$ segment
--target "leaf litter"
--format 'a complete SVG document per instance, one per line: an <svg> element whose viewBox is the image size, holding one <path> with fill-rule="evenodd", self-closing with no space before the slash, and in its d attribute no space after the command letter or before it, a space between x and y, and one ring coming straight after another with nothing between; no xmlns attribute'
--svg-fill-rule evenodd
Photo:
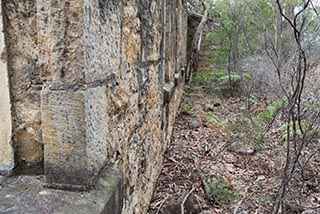
<svg viewBox="0 0 320 214"><path fill-rule="evenodd" d="M246 114L243 97L231 97L223 99L206 92L205 88L188 85L183 97L179 114L175 122L172 142L165 155L162 170L155 189L148 213L153 214L159 213L166 214L184 213L197 214L222 214L271 213L274 197L282 178L282 168L285 162L285 144L280 140L279 127L281 127L281 121L280 117L275 120L271 128L265 132L264 141L260 143L256 125L252 123ZM320 213L320 174L319 170L320 164L319 152L310 160L303 176L295 179L289 192L290 197L286 203L291 207L292 213L312 214ZM255 117L266 108L267 104L273 102L275 98L265 97L260 94L260 101L252 104L251 112ZM305 150L310 153L319 147L318 141ZM192 107L192 114L188 114L183 110L184 106Z"/></svg>

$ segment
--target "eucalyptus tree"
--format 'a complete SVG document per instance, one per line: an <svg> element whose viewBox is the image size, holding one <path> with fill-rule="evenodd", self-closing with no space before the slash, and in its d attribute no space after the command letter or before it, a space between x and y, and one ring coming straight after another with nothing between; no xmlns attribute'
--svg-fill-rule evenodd
<svg viewBox="0 0 320 214"><path fill-rule="evenodd" d="M200 2L209 10L209 14L215 14L215 21L220 22L220 27L216 29L212 32L210 37L218 46L215 55L215 62L217 66L225 67L229 72L229 79L230 85L232 84L231 73L235 72L242 73L241 60L254 55L261 55L271 62L271 63L264 72L275 72L281 89L279 92L286 98L286 104L283 109L285 117L286 133L286 139L285 143L286 151L286 160L283 169L282 179L277 192L272 213L287 213L285 202L287 198L292 179L303 171L309 160L320 151L320 144L316 149L315 153L309 155L304 152L310 141L319 131L319 119L320 113L319 109L314 109L307 118L304 114L307 110L307 105L303 97L306 87L305 83L308 78L312 58L316 56L320 57L320 38L319 1L311 0L220 0ZM320 103L320 99L315 102Z"/></svg>

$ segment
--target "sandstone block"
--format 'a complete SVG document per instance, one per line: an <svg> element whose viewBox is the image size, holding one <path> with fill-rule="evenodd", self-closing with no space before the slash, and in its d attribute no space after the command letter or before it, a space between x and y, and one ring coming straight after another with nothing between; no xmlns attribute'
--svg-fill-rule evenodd
<svg viewBox="0 0 320 214"><path fill-rule="evenodd" d="M41 66L40 71L42 80L47 81L54 81L66 84L72 84L76 83L80 85L84 83L84 72L85 68L83 35L84 27L83 13L84 9L84 0L58 2L54 1L40 0L37 3L38 13L39 13L37 21L39 32L38 41L38 46L40 50L40 57L39 61Z"/></svg>
<svg viewBox="0 0 320 214"><path fill-rule="evenodd" d="M34 132L33 127L29 126L31 127L25 127L17 131L16 136L17 140L16 144L17 152L19 156L19 159L23 161L27 164L35 164L41 161L42 161L43 157L42 143L36 140L33 133ZM35 126L35 130L40 130L39 126Z"/></svg>
<svg viewBox="0 0 320 214"><path fill-rule="evenodd" d="M106 86L101 86L94 88L90 88L85 91L85 116L86 136L86 142L83 146L85 147L85 152L87 157L88 169L86 165L82 166L84 170L89 170L91 175L94 176L98 175L99 172L108 162L109 157L108 152L109 148L108 139L109 118L108 111L109 102L107 93Z"/></svg>
<svg viewBox="0 0 320 214"><path fill-rule="evenodd" d="M142 61L158 61L161 57L161 52L158 50L161 50L162 35L161 22L161 2L157 1L148 2L149 3L144 3L144 7L140 7L141 31L141 40L142 44L141 50L142 54Z"/></svg>
<svg viewBox="0 0 320 214"><path fill-rule="evenodd" d="M96 1L86 0L84 6L85 10L83 16L84 25L83 28L83 36L85 71L85 79L86 83L91 83L106 80L111 73L119 74L119 70L121 61L121 22L122 12L121 14L122 5L121 1Z"/></svg>
<svg viewBox="0 0 320 214"><path fill-rule="evenodd" d="M123 18L122 39L122 48L124 53L125 59L129 62L127 63L131 63L138 60L139 58L140 51L141 45L141 36L140 38L141 24L140 20L138 17L138 5L133 4L132 2L128 1L126 5L124 6L123 11Z"/></svg>
<svg viewBox="0 0 320 214"><path fill-rule="evenodd" d="M49 184L55 186L63 185L70 186L75 185L75 189L78 186L91 186L93 178L88 169L88 157L86 152L87 144L87 138L85 114L85 91L52 91L48 89L42 91L42 117L43 139L45 148L44 159L45 175Z"/></svg>
<svg viewBox="0 0 320 214"><path fill-rule="evenodd" d="M43 138L45 145L45 154L44 158L45 172L49 185L56 186L65 186L71 188L81 188L90 187L94 184L93 181L103 167L107 164L108 156L108 116L108 100L106 90L106 86L99 86L99 87L76 91L54 91L47 89L42 92L42 118Z"/></svg>

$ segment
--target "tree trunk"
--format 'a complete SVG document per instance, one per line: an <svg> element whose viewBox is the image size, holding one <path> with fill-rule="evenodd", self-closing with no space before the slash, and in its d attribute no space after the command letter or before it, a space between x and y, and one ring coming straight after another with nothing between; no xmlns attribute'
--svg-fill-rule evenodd
<svg viewBox="0 0 320 214"><path fill-rule="evenodd" d="M199 54L201 47L202 37L205 24L207 22L208 16L208 9L206 9L202 17L201 21L198 26L192 42L192 47L191 51L192 51L190 58L188 62L187 73L187 78L188 76L191 80L191 74L195 72L196 72L198 63Z"/></svg>

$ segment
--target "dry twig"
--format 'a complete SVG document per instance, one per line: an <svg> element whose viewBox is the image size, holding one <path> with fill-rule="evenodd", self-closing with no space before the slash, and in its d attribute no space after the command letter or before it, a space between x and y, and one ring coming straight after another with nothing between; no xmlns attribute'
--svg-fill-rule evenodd
<svg viewBox="0 0 320 214"><path fill-rule="evenodd" d="M237 206L234 211L233 214L237 214L238 210L241 205L243 201L246 196L248 189L247 187L245 191L245 192L242 198L238 203Z"/></svg>
<svg viewBox="0 0 320 214"><path fill-rule="evenodd" d="M184 205L186 202L188 198L192 193L195 189L195 185L193 185L192 189L191 189L189 193L188 191L188 193L184 198L181 204L181 214L185 214L184 209Z"/></svg>
<svg viewBox="0 0 320 214"><path fill-rule="evenodd" d="M165 198L164 200L163 198L163 200L160 204L157 210L156 214L158 214L159 213L161 208L167 199L168 199L169 195L168 194Z"/></svg>

